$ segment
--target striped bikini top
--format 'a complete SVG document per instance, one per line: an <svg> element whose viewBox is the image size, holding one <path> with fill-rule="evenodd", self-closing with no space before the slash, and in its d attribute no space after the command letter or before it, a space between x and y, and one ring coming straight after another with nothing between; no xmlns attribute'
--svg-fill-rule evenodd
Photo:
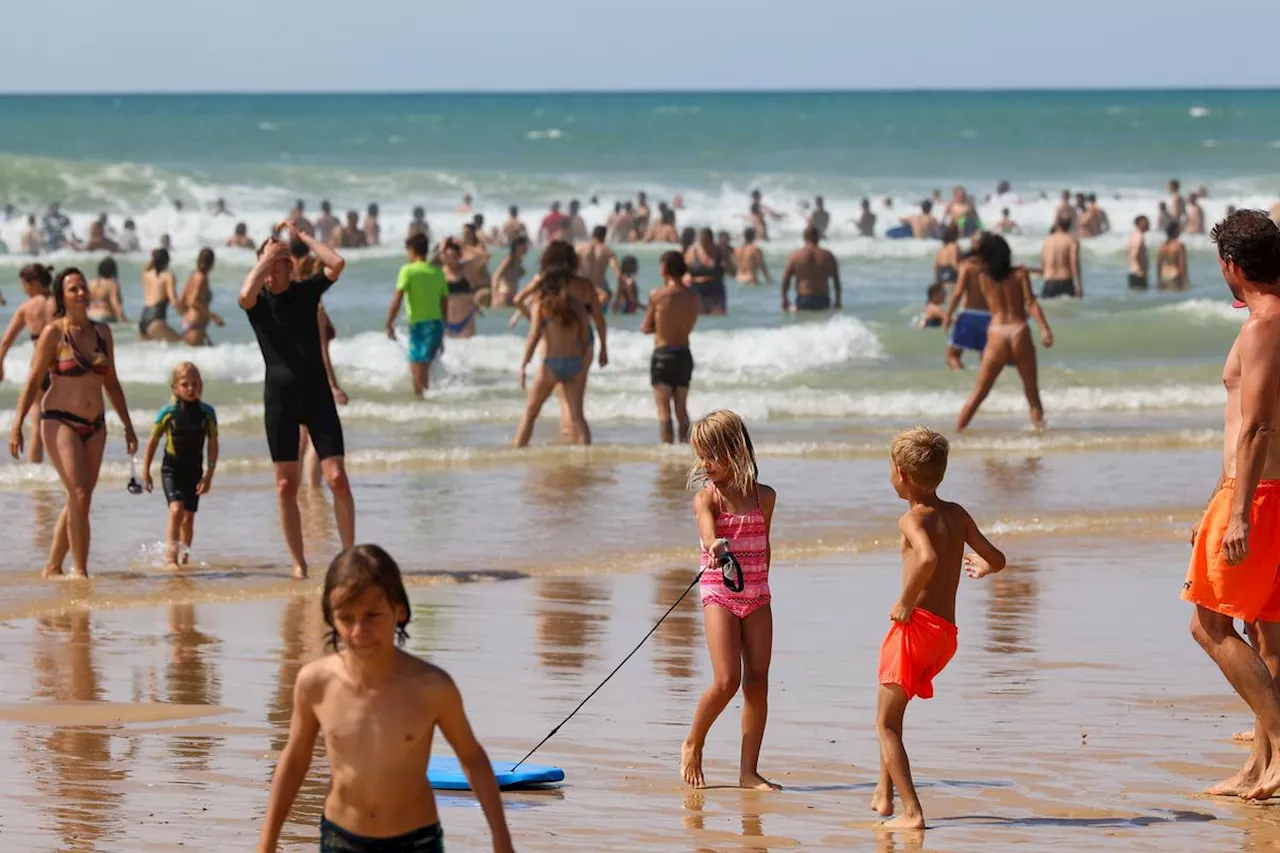
<svg viewBox="0 0 1280 853"><path fill-rule="evenodd" d="M94 351L87 355L77 344L68 319L64 316L61 323L63 332L57 356L50 370L51 374L59 376L83 376L90 373L105 374L109 368L105 339L102 332L102 325L93 321L92 326L96 336L96 343Z"/></svg>

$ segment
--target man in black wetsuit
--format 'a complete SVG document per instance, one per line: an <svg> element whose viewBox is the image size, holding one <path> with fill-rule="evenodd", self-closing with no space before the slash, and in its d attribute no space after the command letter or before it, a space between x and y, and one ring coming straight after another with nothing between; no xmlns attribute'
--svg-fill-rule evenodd
<svg viewBox="0 0 1280 853"><path fill-rule="evenodd" d="M305 279L293 281L293 267L288 244L272 238L261 246L258 263L247 276L238 297L257 338L265 363L264 400L267 440L276 475L280 521L294 564L294 577L307 577L297 494L300 483L299 447L301 426L307 426L325 478L333 494L337 525L344 550L354 544L355 506L345 468L343 433L322 357L318 312L320 298L340 276L346 262L336 251L286 222L277 226L274 233L287 228L291 239L305 244L318 259L321 269Z"/></svg>

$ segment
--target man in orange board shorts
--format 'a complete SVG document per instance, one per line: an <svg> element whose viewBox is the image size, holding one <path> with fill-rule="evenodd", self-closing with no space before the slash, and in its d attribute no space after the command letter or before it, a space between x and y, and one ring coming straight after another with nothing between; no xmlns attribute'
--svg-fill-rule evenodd
<svg viewBox="0 0 1280 853"><path fill-rule="evenodd" d="M1215 226L1210 236L1217 245L1222 273L1237 306L1250 312L1226 359L1222 378L1227 391L1222 473L1204 515L1192 535L1193 550L1182 598L1196 605L1190 631L1254 713L1256 733L1248 759L1238 774L1205 790L1210 795L1231 795L1253 800L1268 800L1280 790L1280 695L1275 678L1280 672L1280 442L1273 439L1280 416L1280 231L1262 211L1240 209ZM1243 619L1255 644L1251 646L1235 631L1234 619Z"/></svg>

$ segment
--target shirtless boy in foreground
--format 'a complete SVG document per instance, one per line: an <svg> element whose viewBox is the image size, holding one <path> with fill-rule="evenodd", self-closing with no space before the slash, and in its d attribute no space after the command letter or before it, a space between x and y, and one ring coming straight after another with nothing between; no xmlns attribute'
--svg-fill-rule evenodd
<svg viewBox="0 0 1280 853"><path fill-rule="evenodd" d="M303 666L295 683L289 739L276 769L257 853L276 853L280 832L310 766L316 735L323 729L331 777L320 826L320 853L443 853L443 835L427 771L435 728L439 728L457 756L489 824L495 853L512 853L513 849L495 776L488 758L469 725L458 688L445 671L397 648L410 618L410 607L398 566L388 554L376 545L357 545L342 552L332 561L325 579L322 606L334 653Z"/></svg>
<svg viewBox="0 0 1280 853"><path fill-rule="evenodd" d="M908 702L915 697L930 699L934 694L932 682L956 653L958 632L955 623L955 606L962 565L970 578L981 578L1005 568L1005 555L987 539L962 505L942 500L935 493L945 474L950 449L946 438L930 429L919 427L897 434L891 446L890 482L898 496L909 503L908 511L898 520L902 535L903 593L889 613L893 623L880 650L877 725L881 753L879 781L870 807L884 818L893 815L895 791L902 798L903 814L883 824L890 829L925 829L925 821L902 738L903 719ZM964 554L965 544L971 545L978 556Z"/></svg>

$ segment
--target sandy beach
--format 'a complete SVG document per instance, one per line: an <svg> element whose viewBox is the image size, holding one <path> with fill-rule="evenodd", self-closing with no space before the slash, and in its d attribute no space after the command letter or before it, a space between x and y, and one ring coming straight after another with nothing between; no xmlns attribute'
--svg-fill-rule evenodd
<svg viewBox="0 0 1280 853"><path fill-rule="evenodd" d="M566 768L566 784L551 791L507 794L509 817L520 849L661 851L1082 849L1188 851L1266 850L1280 841L1280 825L1265 807L1202 798L1192 793L1231 770L1244 753L1229 737L1249 721L1186 634L1187 611L1176 598L1186 549L1174 538L1026 536L1009 544L1010 567L1002 577L965 583L959 596L960 654L938 682L938 698L912 704L906 730L931 827L923 837L881 835L867 809L877 753L873 722L875 659L899 579L896 555L886 552L777 561L774 577L776 634L770 721L761 767L788 789L767 795L723 786L736 778L736 702L713 731L707 749L708 791L681 790L677 750L698 693L709 676L697 602L687 600L625 669L536 758ZM237 603L190 602L67 613L4 623L6 682L0 691L2 831L12 849L84 851L249 849L254 842L275 755L286 737L292 681L302 663L323 651L319 603L313 592ZM410 648L449 669L461 685L476 730L494 757L521 756L603 677L687 585L689 567L675 564L649 573L556 575L414 588ZM312 850L326 780L320 755L286 832L285 851ZM480 850L487 844L480 812L467 794L439 796L451 849Z"/></svg>

